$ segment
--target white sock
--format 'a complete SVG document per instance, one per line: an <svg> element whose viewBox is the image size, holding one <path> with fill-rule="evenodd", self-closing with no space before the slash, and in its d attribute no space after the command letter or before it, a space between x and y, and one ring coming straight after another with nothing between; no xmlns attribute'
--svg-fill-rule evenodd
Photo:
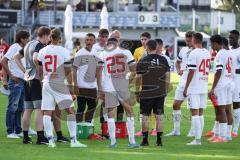
<svg viewBox="0 0 240 160"><path fill-rule="evenodd" d="M215 133L216 128L216 124L219 122L217 121L216 120L212 129L212 132Z"/></svg>
<svg viewBox="0 0 240 160"><path fill-rule="evenodd" d="M143 117L141 113L139 116L140 128L141 132L142 130L142 117Z"/></svg>
<svg viewBox="0 0 240 160"><path fill-rule="evenodd" d="M234 121L233 132L237 134L238 132L239 125L240 121L240 108L236 109L234 109Z"/></svg>
<svg viewBox="0 0 240 160"><path fill-rule="evenodd" d="M191 124L190 129L188 134L193 135L195 135L194 131L195 132L194 130L194 126L192 118L191 120Z"/></svg>
<svg viewBox="0 0 240 160"><path fill-rule="evenodd" d="M220 125L218 121L216 121L215 126L214 136L217 137L221 136L220 135Z"/></svg>
<svg viewBox="0 0 240 160"><path fill-rule="evenodd" d="M116 135L115 134L116 130L115 132L116 129L115 122L114 118L108 118L107 122L108 126L109 136L110 134L111 145L114 145L116 142L116 136L115 138Z"/></svg>
<svg viewBox="0 0 240 160"><path fill-rule="evenodd" d="M200 116L199 117L201 125L201 135L202 135L204 128L204 116L202 115Z"/></svg>
<svg viewBox="0 0 240 160"><path fill-rule="evenodd" d="M201 138L201 124L200 119L198 115L194 116L192 116L193 124L194 128L194 132L195 138L196 140L200 140Z"/></svg>
<svg viewBox="0 0 240 160"><path fill-rule="evenodd" d="M227 123L219 123L220 129L220 135L222 139L226 139L227 135Z"/></svg>
<svg viewBox="0 0 240 160"><path fill-rule="evenodd" d="M134 121L134 117L127 117L127 127L129 142L131 144L135 144L136 143L135 140L134 133L135 135Z"/></svg>
<svg viewBox="0 0 240 160"><path fill-rule="evenodd" d="M227 125L227 137L231 137L232 129L232 125Z"/></svg>
<svg viewBox="0 0 240 160"><path fill-rule="evenodd" d="M67 115L67 124L71 140L74 141L76 140L76 120L75 115L71 114L69 115Z"/></svg>
<svg viewBox="0 0 240 160"><path fill-rule="evenodd" d="M179 133L180 133L180 129L181 115L181 110L173 110L173 116L174 128L174 132Z"/></svg>
<svg viewBox="0 0 240 160"><path fill-rule="evenodd" d="M43 119L44 130L47 136L47 138L51 139L50 138L52 139L53 137L53 128L51 120L51 116L45 115L44 114Z"/></svg>

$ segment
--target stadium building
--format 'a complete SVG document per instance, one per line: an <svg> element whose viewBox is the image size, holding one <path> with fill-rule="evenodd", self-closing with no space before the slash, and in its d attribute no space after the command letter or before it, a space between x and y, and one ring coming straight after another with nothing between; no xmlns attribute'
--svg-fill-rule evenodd
<svg viewBox="0 0 240 160"><path fill-rule="evenodd" d="M40 25L47 25L51 27L58 27L63 28L65 19L64 12L67 4L71 4L73 11L73 37L82 40L86 33L90 32L97 33L100 25L100 15L101 9L105 1L108 12L108 21L110 30L118 29L122 34L123 39L133 40L135 45L140 44L139 35L144 31L150 32L153 38L162 38L164 43L176 48L176 45L185 45L181 42L177 43L175 37L182 36L177 29L181 26L192 26L194 18L195 27L201 27L208 26L213 30L220 27L222 33L236 28L236 17L234 13L224 12L219 13L216 9L217 6L216 1L188 0L106 0L104 1L94 0L17 0L0 0L0 35L4 36L8 42L12 42L17 29L24 27L30 30L33 35L36 27Z"/></svg>

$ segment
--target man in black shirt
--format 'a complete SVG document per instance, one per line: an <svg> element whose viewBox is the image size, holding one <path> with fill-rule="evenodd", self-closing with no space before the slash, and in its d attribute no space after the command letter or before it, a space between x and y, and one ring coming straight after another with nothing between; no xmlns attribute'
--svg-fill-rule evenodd
<svg viewBox="0 0 240 160"><path fill-rule="evenodd" d="M137 100L140 102L140 111L143 116L142 119L142 128L143 140L141 144L143 146L149 146L148 139L148 127L149 115L151 114L152 110L155 115L156 121L157 139L156 146L162 146L162 141L163 119L164 107L165 97L167 94L170 78L170 67L165 57L161 56L156 53L156 48L157 44L155 40L150 40L147 44L147 56L141 59L137 65L136 91Z"/></svg>

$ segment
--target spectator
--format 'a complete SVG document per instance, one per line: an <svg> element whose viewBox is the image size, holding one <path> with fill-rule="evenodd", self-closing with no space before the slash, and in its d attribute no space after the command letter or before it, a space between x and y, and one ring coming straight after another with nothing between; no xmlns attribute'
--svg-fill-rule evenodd
<svg viewBox="0 0 240 160"><path fill-rule="evenodd" d="M149 2L146 7L146 10L149 11L153 11L154 9L154 4L151 2Z"/></svg>
<svg viewBox="0 0 240 160"><path fill-rule="evenodd" d="M128 7L128 3L125 3L124 10L126 12L128 12L129 11Z"/></svg>
<svg viewBox="0 0 240 160"><path fill-rule="evenodd" d="M85 11L85 6L83 2L81 0L76 6L76 11Z"/></svg>
<svg viewBox="0 0 240 160"><path fill-rule="evenodd" d="M75 43L74 41L74 48L73 51L74 49L74 54L78 52L81 48L81 44L79 39L76 39Z"/></svg>
<svg viewBox="0 0 240 160"><path fill-rule="evenodd" d="M101 11L103 7L103 4L100 0L96 5L96 7L97 11Z"/></svg>
<svg viewBox="0 0 240 160"><path fill-rule="evenodd" d="M89 7L89 11L95 12L96 10L96 4L92 3L90 3Z"/></svg>
<svg viewBox="0 0 240 160"><path fill-rule="evenodd" d="M170 47L171 46L167 45L165 47L165 55L169 57L170 57L170 53L169 52Z"/></svg>
<svg viewBox="0 0 240 160"><path fill-rule="evenodd" d="M30 16L33 11L34 13L35 18L36 18L38 14L38 8L39 10L38 6L39 6L38 0L32 0L31 4L30 4L29 8Z"/></svg>
<svg viewBox="0 0 240 160"><path fill-rule="evenodd" d="M139 3L138 10L140 11L144 10L143 9L142 3Z"/></svg>

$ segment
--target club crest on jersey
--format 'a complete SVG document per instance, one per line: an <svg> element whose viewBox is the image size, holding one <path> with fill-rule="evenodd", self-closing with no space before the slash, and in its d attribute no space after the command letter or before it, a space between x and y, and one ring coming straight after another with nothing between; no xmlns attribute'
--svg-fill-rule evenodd
<svg viewBox="0 0 240 160"><path fill-rule="evenodd" d="M159 59L154 59L151 61L151 65L156 64L154 65L159 65L160 64Z"/></svg>

